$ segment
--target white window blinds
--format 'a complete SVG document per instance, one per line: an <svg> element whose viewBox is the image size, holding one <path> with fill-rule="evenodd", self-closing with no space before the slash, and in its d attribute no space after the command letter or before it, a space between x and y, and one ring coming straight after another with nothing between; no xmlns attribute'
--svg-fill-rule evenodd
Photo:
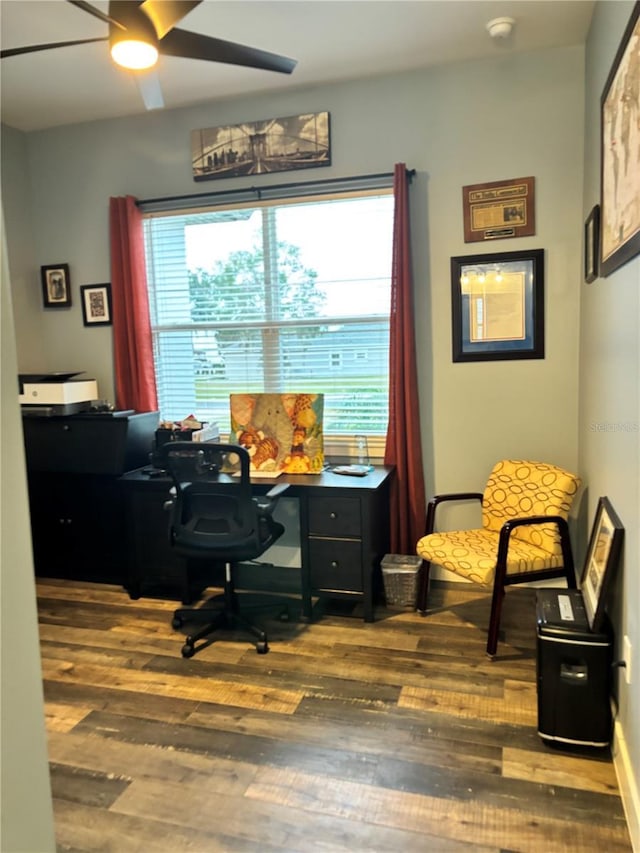
<svg viewBox="0 0 640 853"><path fill-rule="evenodd" d="M254 203L225 203L209 209L145 213L145 237L152 330L160 412L163 419L179 420L192 413L202 420L218 422L222 434L229 430L229 393L325 393L324 431L326 435L383 435L387 429L389 313L393 218L393 198L390 189L356 193Z"/></svg>

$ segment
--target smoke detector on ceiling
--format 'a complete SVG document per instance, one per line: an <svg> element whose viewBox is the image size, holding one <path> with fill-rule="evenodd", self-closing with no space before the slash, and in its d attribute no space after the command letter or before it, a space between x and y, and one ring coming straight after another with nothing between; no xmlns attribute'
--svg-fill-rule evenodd
<svg viewBox="0 0 640 853"><path fill-rule="evenodd" d="M511 34L515 20L510 17L500 17L491 20L487 23L486 28L493 39L507 39Z"/></svg>

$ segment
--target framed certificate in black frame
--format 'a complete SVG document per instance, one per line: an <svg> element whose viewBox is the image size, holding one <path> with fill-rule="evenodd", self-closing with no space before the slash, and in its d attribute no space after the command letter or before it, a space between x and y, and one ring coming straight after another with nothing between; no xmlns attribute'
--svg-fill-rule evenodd
<svg viewBox="0 0 640 853"><path fill-rule="evenodd" d="M452 329L452 350L454 362L544 358L544 249L451 257Z"/></svg>

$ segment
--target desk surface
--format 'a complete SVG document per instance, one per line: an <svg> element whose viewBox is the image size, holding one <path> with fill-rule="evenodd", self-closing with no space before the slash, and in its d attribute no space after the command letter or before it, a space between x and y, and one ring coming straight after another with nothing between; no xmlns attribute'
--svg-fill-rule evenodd
<svg viewBox="0 0 640 853"><path fill-rule="evenodd" d="M284 483L289 486L288 494L293 495L300 491L315 489L325 492L329 489L348 489L360 491L376 491L393 473L393 467L380 466L374 468L364 476L352 476L336 474L330 470L326 470L317 475L311 474L283 474L276 478L257 478L252 480L252 487L259 491L269 491L273 486ZM141 468L124 474L120 479L128 483L153 483L165 488L170 479L168 475L151 475L144 473L149 468Z"/></svg>

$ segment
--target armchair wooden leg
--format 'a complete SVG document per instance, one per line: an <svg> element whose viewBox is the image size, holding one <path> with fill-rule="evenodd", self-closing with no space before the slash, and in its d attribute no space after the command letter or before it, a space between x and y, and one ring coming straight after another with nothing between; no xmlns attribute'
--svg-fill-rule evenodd
<svg viewBox="0 0 640 853"><path fill-rule="evenodd" d="M505 592L502 582L496 578L494 585L488 635L486 652L489 657L494 658L496 654L497 650L501 612L502 604Z"/></svg>
<svg viewBox="0 0 640 853"><path fill-rule="evenodd" d="M417 599L417 609L422 615L426 615L428 593L430 569L431 563L423 560L419 575L419 581Z"/></svg>

